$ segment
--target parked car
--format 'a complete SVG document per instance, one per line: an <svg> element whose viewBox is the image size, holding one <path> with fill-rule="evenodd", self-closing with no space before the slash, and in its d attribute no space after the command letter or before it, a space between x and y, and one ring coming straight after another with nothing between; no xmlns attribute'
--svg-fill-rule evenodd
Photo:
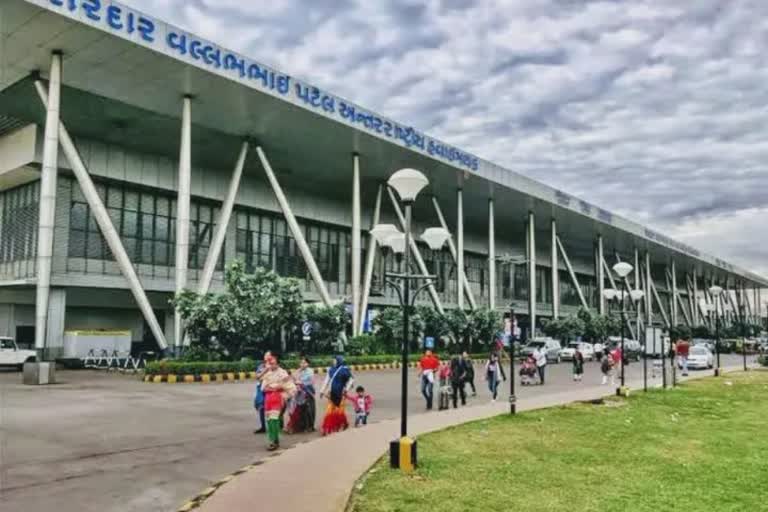
<svg viewBox="0 0 768 512"><path fill-rule="evenodd" d="M714 365L714 355L709 349L702 345L696 345L690 348L687 364L689 369L711 369ZM678 360L678 367L682 368L682 363Z"/></svg>
<svg viewBox="0 0 768 512"><path fill-rule="evenodd" d="M521 351L520 350L521 357L527 357L540 348L544 347L549 362L560 362L559 353L562 348L559 341L552 338L537 338L525 345Z"/></svg>
<svg viewBox="0 0 768 512"><path fill-rule="evenodd" d="M24 362L34 362L36 359L36 352L32 350L27 350L19 349L14 339L9 337L0 337L0 367L13 367L22 370Z"/></svg>
<svg viewBox="0 0 768 512"><path fill-rule="evenodd" d="M711 340L699 338L694 338L692 341L692 345L695 346L703 346L709 350L710 352L714 352L715 349L714 342Z"/></svg>
<svg viewBox="0 0 768 512"><path fill-rule="evenodd" d="M559 360L564 361L568 361L573 360L575 353L577 349L581 352L585 360L590 361L594 359L594 349L592 344L584 342L570 342L567 347L564 348L559 351Z"/></svg>

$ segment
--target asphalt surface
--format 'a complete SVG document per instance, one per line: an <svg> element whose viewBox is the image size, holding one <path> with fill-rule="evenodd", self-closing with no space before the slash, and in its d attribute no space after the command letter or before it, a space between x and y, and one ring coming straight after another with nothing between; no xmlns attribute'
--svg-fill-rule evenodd
<svg viewBox="0 0 768 512"><path fill-rule="evenodd" d="M140 382L136 377L92 371L59 372L57 385L37 387L20 385L21 375L14 372L0 372L0 510L33 512L172 511L215 481L237 469L267 456L265 436L252 434L257 422L252 405L254 383L180 384L154 384ZM371 421L400 417L400 370L358 372L354 378L375 397ZM546 386L516 387L520 397L563 392L577 386L598 384L602 376L596 363L587 363L583 384L572 382L570 363L548 366ZM424 413L424 401L419 393L417 373L409 371L409 414ZM477 397L470 397L468 406L490 401L481 366L476 366ZM283 436L283 446L313 440L318 434ZM627 370L629 377L642 377L642 363L632 363ZM723 356L722 366L733 367L741 364L740 356ZM509 381L502 384L499 400L507 400L509 385ZM649 362L649 385L659 385L661 378L652 379ZM318 404L318 417L324 406Z"/></svg>

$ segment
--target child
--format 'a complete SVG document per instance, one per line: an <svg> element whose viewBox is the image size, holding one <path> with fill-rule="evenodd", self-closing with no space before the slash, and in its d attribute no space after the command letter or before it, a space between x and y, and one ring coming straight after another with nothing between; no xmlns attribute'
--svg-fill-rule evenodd
<svg viewBox="0 0 768 512"><path fill-rule="evenodd" d="M442 362L438 373L439 381L439 410L445 410L449 408L449 403L451 395L451 369L448 362Z"/></svg>
<svg viewBox="0 0 768 512"><path fill-rule="evenodd" d="M526 357L521 364L520 374L521 378L521 383L523 386L535 384L536 374L537 373L535 361L532 356Z"/></svg>
<svg viewBox="0 0 768 512"><path fill-rule="evenodd" d="M601 362L602 380L603 385L607 384L609 376L611 380L611 385L614 385L615 381L613 372L613 368L614 364L612 355L608 354Z"/></svg>
<svg viewBox="0 0 768 512"><path fill-rule="evenodd" d="M577 382L581 382L583 377L584 369L584 358L582 353L577 349L574 354L573 361L573 380Z"/></svg>
<svg viewBox="0 0 768 512"><path fill-rule="evenodd" d="M356 395L352 397L348 396L346 397L353 405L355 413L355 427L358 427L362 425L367 425L367 420L371 410L373 400L371 395L365 393L365 390L363 386L357 386L356 391Z"/></svg>

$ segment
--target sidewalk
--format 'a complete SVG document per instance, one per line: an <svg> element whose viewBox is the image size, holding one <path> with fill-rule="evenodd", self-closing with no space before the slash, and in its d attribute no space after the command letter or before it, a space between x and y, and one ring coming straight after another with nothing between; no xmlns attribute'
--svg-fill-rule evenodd
<svg viewBox="0 0 768 512"><path fill-rule="evenodd" d="M235 512L255 510L286 510L294 512L339 512L344 509L356 480L387 451L389 442L399 433L399 418L370 425L361 429L354 429L297 446L238 476L223 486L200 506L201 512ZM409 435L415 436L471 421L482 419L509 412L509 403L502 401L495 403L409 416ZM539 409L573 402L600 398L613 393L614 389L599 385L518 400L518 411ZM627 383L642 388L642 379ZM712 375L708 372L703 377Z"/></svg>

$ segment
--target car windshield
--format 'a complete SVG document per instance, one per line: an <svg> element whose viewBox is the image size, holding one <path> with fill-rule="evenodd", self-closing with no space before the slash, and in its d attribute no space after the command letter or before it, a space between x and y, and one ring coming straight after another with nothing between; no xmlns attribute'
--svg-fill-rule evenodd
<svg viewBox="0 0 768 512"><path fill-rule="evenodd" d="M706 355L708 352L707 348L701 347L693 347L689 352L693 355Z"/></svg>
<svg viewBox="0 0 768 512"><path fill-rule="evenodd" d="M545 344L544 342L532 342L528 344L528 347L533 348L540 348L546 345Z"/></svg>
<svg viewBox="0 0 768 512"><path fill-rule="evenodd" d="M569 344L568 347L574 349L578 349L580 345L578 344L580 343L573 342Z"/></svg>

